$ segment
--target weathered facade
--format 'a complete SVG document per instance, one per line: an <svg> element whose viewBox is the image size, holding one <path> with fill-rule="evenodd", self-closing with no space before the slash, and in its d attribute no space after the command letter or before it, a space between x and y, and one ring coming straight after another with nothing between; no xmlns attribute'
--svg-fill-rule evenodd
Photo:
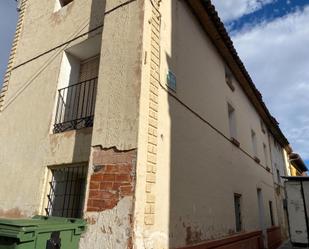
<svg viewBox="0 0 309 249"><path fill-rule="evenodd" d="M0 153L0 217L27 217L37 214L84 217L90 224L80 243L80 248L199 248L199 244L207 248L263 248L275 248L286 235L286 219L283 204L284 195L280 176L287 174L287 154L284 149L288 142L267 109L236 53L210 1L108 0L54 0L42 5L39 0L24 0L8 68L0 99L0 139L2 146Z"/></svg>

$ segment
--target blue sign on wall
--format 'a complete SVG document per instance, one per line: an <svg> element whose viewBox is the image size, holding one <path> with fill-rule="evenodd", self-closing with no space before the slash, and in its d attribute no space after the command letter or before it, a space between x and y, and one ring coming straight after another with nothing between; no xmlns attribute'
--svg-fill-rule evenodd
<svg viewBox="0 0 309 249"><path fill-rule="evenodd" d="M174 91L176 91L176 76L170 71L168 71L167 78L167 84L168 88L169 88Z"/></svg>

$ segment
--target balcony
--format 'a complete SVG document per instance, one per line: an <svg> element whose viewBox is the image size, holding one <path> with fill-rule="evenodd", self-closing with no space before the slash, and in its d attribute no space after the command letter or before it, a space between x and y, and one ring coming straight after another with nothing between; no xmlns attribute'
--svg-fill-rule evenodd
<svg viewBox="0 0 309 249"><path fill-rule="evenodd" d="M76 130L84 128L93 126L95 104L97 87L97 78L92 78L92 79L75 84L69 86L58 90L58 96L56 110L55 121L53 129L53 133L58 133L70 130Z"/></svg>

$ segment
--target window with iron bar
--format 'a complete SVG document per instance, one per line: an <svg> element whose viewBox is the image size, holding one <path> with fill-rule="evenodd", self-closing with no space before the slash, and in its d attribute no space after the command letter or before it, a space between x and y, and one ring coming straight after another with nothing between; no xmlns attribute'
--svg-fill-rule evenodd
<svg viewBox="0 0 309 249"><path fill-rule="evenodd" d="M46 210L46 215L49 216L65 217L74 218L81 218L83 214L83 208L85 195L85 191L87 175L87 164L80 165L72 165L65 167L56 167L50 169L51 173L51 180L49 183L49 193L47 196L48 200L48 204Z"/></svg>

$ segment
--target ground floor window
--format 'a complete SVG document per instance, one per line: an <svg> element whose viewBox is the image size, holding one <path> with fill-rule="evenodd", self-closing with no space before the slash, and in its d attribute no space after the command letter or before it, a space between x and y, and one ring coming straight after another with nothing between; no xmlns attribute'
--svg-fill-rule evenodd
<svg viewBox="0 0 309 249"><path fill-rule="evenodd" d="M271 226L274 226L275 225L274 221L273 212L273 208L272 201L269 201L269 206L270 216Z"/></svg>
<svg viewBox="0 0 309 249"><path fill-rule="evenodd" d="M47 196L48 200L48 204L46 210L46 215L51 216L65 217L76 218L81 218L83 214L83 208L85 195L85 191L87 175L87 164L83 164L79 165L72 165L65 167L56 167L50 168L51 174L51 180L49 183L49 192Z"/></svg>
<svg viewBox="0 0 309 249"><path fill-rule="evenodd" d="M234 202L235 210L236 226L236 232L240 232L242 229L241 211L241 195L239 194L234 194Z"/></svg>

